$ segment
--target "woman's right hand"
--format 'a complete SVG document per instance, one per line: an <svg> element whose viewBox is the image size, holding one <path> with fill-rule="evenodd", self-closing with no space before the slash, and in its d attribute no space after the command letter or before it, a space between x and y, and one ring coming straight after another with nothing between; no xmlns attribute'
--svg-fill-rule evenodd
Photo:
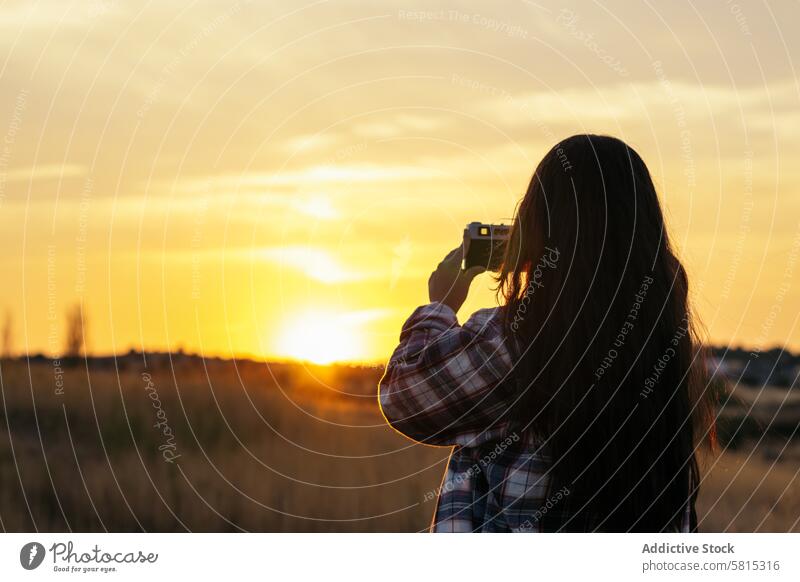
<svg viewBox="0 0 800 582"><path fill-rule="evenodd" d="M462 257L462 247L458 246L445 256L430 277L428 283L430 301L444 304L451 308L454 312L458 311L466 300L471 282L479 274L485 271L485 267L475 266L465 271L461 269Z"/></svg>

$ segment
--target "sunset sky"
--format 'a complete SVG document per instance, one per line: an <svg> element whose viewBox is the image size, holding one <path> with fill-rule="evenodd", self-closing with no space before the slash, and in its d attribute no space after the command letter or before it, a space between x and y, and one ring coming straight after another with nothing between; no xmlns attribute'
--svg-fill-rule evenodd
<svg viewBox="0 0 800 582"><path fill-rule="evenodd" d="M64 346L64 314L70 306L83 301L88 324L88 348L97 353L179 348L210 355L362 361L386 359L404 321L414 307L427 301L426 277L446 252L458 244L466 222L509 220L538 160L560 138L579 132L615 134L633 145L649 165L665 205L673 236L690 272L694 302L713 342L800 349L800 93L794 59L800 55L796 2L443 2L148 2L43 0L4 3L0 15L0 236L3 244L0 310L12 313L15 352L58 353ZM494 302L489 276L481 276L460 317Z"/></svg>

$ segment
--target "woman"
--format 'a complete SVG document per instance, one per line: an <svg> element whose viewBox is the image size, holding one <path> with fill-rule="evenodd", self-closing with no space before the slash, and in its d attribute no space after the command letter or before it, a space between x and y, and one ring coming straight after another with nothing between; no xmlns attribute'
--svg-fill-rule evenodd
<svg viewBox="0 0 800 582"><path fill-rule="evenodd" d="M697 528L694 507L699 485L697 449L704 442L714 446L714 404L688 303L688 278L670 243L656 191L646 165L635 151L617 138L577 134L554 147L541 161L518 208L498 279L499 308L479 310L461 327L455 317L479 268L462 271L460 247L448 254L429 279L430 304L418 308L406 322L379 389L380 404L388 422L407 437L428 444L454 447L439 495L432 531L693 531Z"/></svg>

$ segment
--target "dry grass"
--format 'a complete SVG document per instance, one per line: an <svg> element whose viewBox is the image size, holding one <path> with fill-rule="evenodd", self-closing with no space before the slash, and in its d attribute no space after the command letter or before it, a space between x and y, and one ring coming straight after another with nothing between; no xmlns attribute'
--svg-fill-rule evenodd
<svg viewBox="0 0 800 582"><path fill-rule="evenodd" d="M759 449L751 451L729 450L709 463L698 508L698 517L702 531L767 532L800 532L800 463L765 458Z"/></svg>
<svg viewBox="0 0 800 582"><path fill-rule="evenodd" d="M158 415L142 377L143 366L127 359L123 368L78 365L64 370L64 394L57 394L51 362L3 362L0 433L0 521L5 531L184 531L420 531L428 526L434 502L425 502L425 494L439 484L448 450L415 445L386 427L374 401L378 370L292 366L188 359L174 366L148 370L166 422L174 433L176 463L167 463L158 449L168 441L156 426ZM705 530L784 531L796 524L800 503L792 467L783 462L771 467L759 457L750 460L725 491L743 454L726 453L708 479L701 503ZM765 483L756 489L756 483L766 474Z"/></svg>

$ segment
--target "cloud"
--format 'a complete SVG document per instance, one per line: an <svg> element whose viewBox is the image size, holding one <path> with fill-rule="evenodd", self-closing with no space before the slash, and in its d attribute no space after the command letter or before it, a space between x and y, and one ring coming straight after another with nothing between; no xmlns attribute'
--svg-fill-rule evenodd
<svg viewBox="0 0 800 582"><path fill-rule="evenodd" d="M11 29L16 31L20 29L62 27L85 27L87 23L87 17L97 16L104 6L107 12L110 8L111 0L95 0L87 5L83 11L58 0L40 1L34 3L23 1L5 3L0 14L0 29Z"/></svg>
<svg viewBox="0 0 800 582"><path fill-rule="evenodd" d="M285 146L296 153L305 153L322 149L336 143L337 139L336 136L318 133L314 134L306 134L294 136L290 138L286 141Z"/></svg>
<svg viewBox="0 0 800 582"><path fill-rule="evenodd" d="M361 275L344 267L330 252L320 248L297 246L268 247L252 253L257 256L280 266L300 272L309 278L327 284L332 284L361 279Z"/></svg>
<svg viewBox="0 0 800 582"><path fill-rule="evenodd" d="M84 166L73 164L41 164L39 165L15 169L7 171L3 176L6 182L31 181L53 179L59 179L84 176L88 171Z"/></svg>
<svg viewBox="0 0 800 582"><path fill-rule="evenodd" d="M767 86L750 86L739 88L725 86L692 84L666 78L650 82L623 83L606 86L530 92L522 94L511 94L475 80L455 76L453 82L486 97L473 106L478 114L489 116L497 122L507 124L541 120L549 124L602 121L608 124L622 120L641 119L643 123L649 116L673 115L678 106L688 118L707 119L711 115L729 114L739 116L740 110L746 122L752 115L761 121L766 115L771 121L772 128L783 115L790 119L796 115L797 88L794 81L777 82Z"/></svg>
<svg viewBox="0 0 800 582"><path fill-rule="evenodd" d="M340 217L339 211L333 207L329 198L323 195L308 197L304 199L292 200L291 205L299 212L314 218L321 220L330 220Z"/></svg>
<svg viewBox="0 0 800 582"><path fill-rule="evenodd" d="M400 114L391 119L383 119L379 121L361 122L354 124L352 130L357 135L373 139L384 139L401 136L406 136L410 133L426 132L441 128L444 124L441 115L422 115Z"/></svg>
<svg viewBox="0 0 800 582"><path fill-rule="evenodd" d="M389 182L402 179L428 179L439 177L439 172L411 165L373 164L359 164L355 165L337 164L321 164L293 170L257 171L200 176L181 179L174 183L168 180L157 184L155 189L168 194L195 194L202 193L210 195L260 192L265 196L276 190L280 190L283 197L288 192L304 187L314 187L328 185L360 183Z"/></svg>

